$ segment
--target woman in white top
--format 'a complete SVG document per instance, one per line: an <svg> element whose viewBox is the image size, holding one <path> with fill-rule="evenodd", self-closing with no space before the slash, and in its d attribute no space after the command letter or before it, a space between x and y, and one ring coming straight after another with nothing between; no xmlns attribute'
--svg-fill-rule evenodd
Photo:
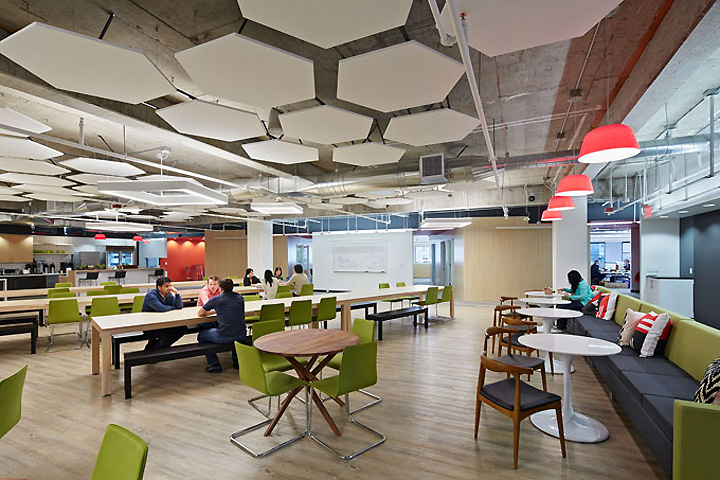
<svg viewBox="0 0 720 480"><path fill-rule="evenodd" d="M264 299L276 299L277 288L279 283L277 279L273 277L273 274L271 270L266 270L264 273L264 277L262 282L264 293Z"/></svg>

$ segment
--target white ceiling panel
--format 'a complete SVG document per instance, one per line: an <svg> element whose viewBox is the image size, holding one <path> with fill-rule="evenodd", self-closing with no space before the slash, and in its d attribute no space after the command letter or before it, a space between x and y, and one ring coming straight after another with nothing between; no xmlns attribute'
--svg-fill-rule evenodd
<svg viewBox="0 0 720 480"><path fill-rule="evenodd" d="M373 118L327 105L315 107L278 115L285 136L321 144L334 144L363 139L367 137L373 122Z"/></svg>
<svg viewBox="0 0 720 480"><path fill-rule="evenodd" d="M18 158L14 158L0 157L0 170L19 173L25 173L45 175L58 175L71 172L68 170L47 162L37 160L33 160Z"/></svg>
<svg viewBox="0 0 720 480"><path fill-rule="evenodd" d="M385 138L410 145L419 146L449 142L461 141L479 125L479 120L475 118L450 109L440 109L392 118L385 132Z"/></svg>
<svg viewBox="0 0 720 480"><path fill-rule="evenodd" d="M506 0L457 0L458 10L466 14L468 44L488 56L495 56L582 36L616 7L623 0L545 0L541 1L521 0L510 1ZM447 1L441 15L442 22L446 30L452 34L453 28Z"/></svg>
<svg viewBox="0 0 720 480"><path fill-rule="evenodd" d="M315 202L307 204L308 208L322 210L342 210L344 207L344 205L339 203L323 202Z"/></svg>
<svg viewBox="0 0 720 480"><path fill-rule="evenodd" d="M7 107L2 107L0 110L0 124L6 125L24 130L35 133L43 133L51 130L51 127ZM0 134L14 136L25 137L25 135L5 129L0 128Z"/></svg>
<svg viewBox="0 0 720 480"><path fill-rule="evenodd" d="M384 112L390 112L408 108L442 102L464 73L463 64L416 41L410 41L346 59L339 60L337 98L343 100Z"/></svg>
<svg viewBox="0 0 720 480"><path fill-rule="evenodd" d="M83 157L79 157L73 159L62 161L61 164L82 172L91 174L102 175L106 174L111 176L124 177L140 175L147 172L128 163Z"/></svg>
<svg viewBox="0 0 720 480"><path fill-rule="evenodd" d="M386 206L405 205L413 203L413 198L395 197L391 198L383 198L374 200L372 201L378 205Z"/></svg>
<svg viewBox="0 0 720 480"><path fill-rule="evenodd" d="M312 61L238 34L230 34L178 53L175 56L202 92L250 105L267 108L284 105L315 98L314 74Z"/></svg>
<svg viewBox="0 0 720 480"><path fill-rule="evenodd" d="M57 150L35 142L25 138L11 137L4 137L0 136L0 156L4 157L21 158L29 158L41 160L57 157L64 154Z"/></svg>
<svg viewBox="0 0 720 480"><path fill-rule="evenodd" d="M14 196L12 195L6 195L2 194L1 196L0 194L0 202L30 202L31 200L27 198Z"/></svg>
<svg viewBox="0 0 720 480"><path fill-rule="evenodd" d="M351 41L405 25L413 0L333 0L306 0L302 1L292 0L238 0L243 17L254 21L327 49Z"/></svg>
<svg viewBox="0 0 720 480"><path fill-rule="evenodd" d="M35 22L0 41L0 53L55 87L59 89L135 104L143 102L175 92L175 88L151 61L144 52L40 23Z"/></svg>
<svg viewBox="0 0 720 480"><path fill-rule="evenodd" d="M332 198L330 202L342 205L357 205L366 203L368 199L356 197L341 197L339 198Z"/></svg>
<svg viewBox="0 0 720 480"><path fill-rule="evenodd" d="M243 148L252 159L267 161L284 164L291 164L315 161L318 161L318 149L314 147L287 142L280 140L270 140L261 142L247 143L242 145Z"/></svg>
<svg viewBox="0 0 720 480"><path fill-rule="evenodd" d="M333 161L341 163L362 166L370 166L398 162L405 152L405 149L398 147L377 143L367 142L362 144L344 146L335 148L333 152Z"/></svg>
<svg viewBox="0 0 720 480"><path fill-rule="evenodd" d="M155 112L180 133L203 137L216 139L229 142L258 137L266 135L266 131L256 114L217 104L197 100L193 100L157 110Z"/></svg>
<svg viewBox="0 0 720 480"><path fill-rule="evenodd" d="M62 195L47 193L34 193L25 195L28 198L36 200L45 201L71 202L81 202L85 200L83 197L72 196L66 195Z"/></svg>
<svg viewBox="0 0 720 480"><path fill-rule="evenodd" d="M59 187L71 186L75 184L67 180L55 177L17 173L6 173L4 174L0 174L0 181L10 183L14 183L38 185L45 185Z"/></svg>
<svg viewBox="0 0 720 480"><path fill-rule="evenodd" d="M107 175L89 174L84 173L82 174L78 174L72 175L67 177L67 179L72 180L76 182L93 185L97 185L98 181L111 181L122 180L122 177L116 177Z"/></svg>
<svg viewBox="0 0 720 480"><path fill-rule="evenodd" d="M102 193L98 192L97 187L97 185L83 185L79 186L73 187L73 189L83 193L94 195L107 195Z"/></svg>
<svg viewBox="0 0 720 480"><path fill-rule="evenodd" d="M92 196L87 193L67 188L49 185L29 184L20 184L18 185L13 185L11 188L17 192L36 193L48 193L60 195L89 196Z"/></svg>

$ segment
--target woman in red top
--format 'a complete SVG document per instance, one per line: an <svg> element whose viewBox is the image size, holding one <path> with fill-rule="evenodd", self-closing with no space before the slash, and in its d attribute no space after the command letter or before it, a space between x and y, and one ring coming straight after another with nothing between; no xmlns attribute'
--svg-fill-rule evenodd
<svg viewBox="0 0 720 480"><path fill-rule="evenodd" d="M207 285L202 288L199 294L197 302L197 306L203 306L210 299L218 295L222 292L218 284L219 280L219 276L210 276L207 281Z"/></svg>

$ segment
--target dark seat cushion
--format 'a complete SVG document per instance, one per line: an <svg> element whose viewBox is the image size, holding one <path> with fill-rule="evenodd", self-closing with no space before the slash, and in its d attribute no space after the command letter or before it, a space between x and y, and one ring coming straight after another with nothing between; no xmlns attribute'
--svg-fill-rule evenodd
<svg viewBox="0 0 720 480"><path fill-rule="evenodd" d="M541 357L537 357L520 355L512 355L508 354L497 358L495 360L503 363L508 365L525 368L536 368L543 364L545 360Z"/></svg>
<svg viewBox="0 0 720 480"><path fill-rule="evenodd" d="M656 423L667 437L672 441L673 435L673 411L675 398L671 397L651 395L644 395L642 404L648 413L652 416Z"/></svg>
<svg viewBox="0 0 720 480"><path fill-rule="evenodd" d="M490 384L484 385L480 392L481 395L496 404L506 409L510 410L514 410L515 384L515 379L511 378L502 381ZM521 381L520 393L521 405L521 410L528 410L559 401L561 397L555 394L541 390Z"/></svg>
<svg viewBox="0 0 720 480"><path fill-rule="evenodd" d="M620 373L620 379L640 404L644 395L653 395L677 398L684 400L692 400L699 384L698 382L688 375L684 376L679 376L652 374L637 372L624 371Z"/></svg>
<svg viewBox="0 0 720 480"><path fill-rule="evenodd" d="M609 330L592 330L585 333L585 335L595 338L607 341L613 343L617 343L618 337L618 332L613 332ZM631 349L633 353L637 356L637 352Z"/></svg>
<svg viewBox="0 0 720 480"><path fill-rule="evenodd" d="M621 372L636 372L661 375L688 377L687 373L663 356L651 357L643 358L636 355L614 355L608 357L609 364L613 372L617 375Z"/></svg>
<svg viewBox="0 0 720 480"><path fill-rule="evenodd" d="M621 327L614 322L610 321L603 320L590 316L586 315L579 318L578 321L579 325L586 331L599 330L605 331L620 332Z"/></svg>

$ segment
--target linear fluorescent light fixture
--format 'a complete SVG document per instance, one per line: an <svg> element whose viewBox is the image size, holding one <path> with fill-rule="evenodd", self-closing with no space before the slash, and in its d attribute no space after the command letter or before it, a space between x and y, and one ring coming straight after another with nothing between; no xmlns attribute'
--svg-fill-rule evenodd
<svg viewBox="0 0 720 480"><path fill-rule="evenodd" d="M204 186L192 179L174 177L164 178L157 177L153 179L123 180L98 181L98 191L106 194L150 204L162 206L191 205L216 205L228 203L228 196Z"/></svg>
<svg viewBox="0 0 720 480"><path fill-rule="evenodd" d="M278 214L303 214L303 208L296 203L286 202L253 202L251 205L251 209L258 212L269 215Z"/></svg>
<svg viewBox="0 0 720 480"><path fill-rule="evenodd" d="M421 222L420 227L421 230L445 230L465 227L471 224L472 222L470 218L426 218Z"/></svg>
<svg viewBox="0 0 720 480"><path fill-rule="evenodd" d="M88 230L98 230L102 231L125 232L153 231L153 225L148 224L129 222L89 222L84 226Z"/></svg>

